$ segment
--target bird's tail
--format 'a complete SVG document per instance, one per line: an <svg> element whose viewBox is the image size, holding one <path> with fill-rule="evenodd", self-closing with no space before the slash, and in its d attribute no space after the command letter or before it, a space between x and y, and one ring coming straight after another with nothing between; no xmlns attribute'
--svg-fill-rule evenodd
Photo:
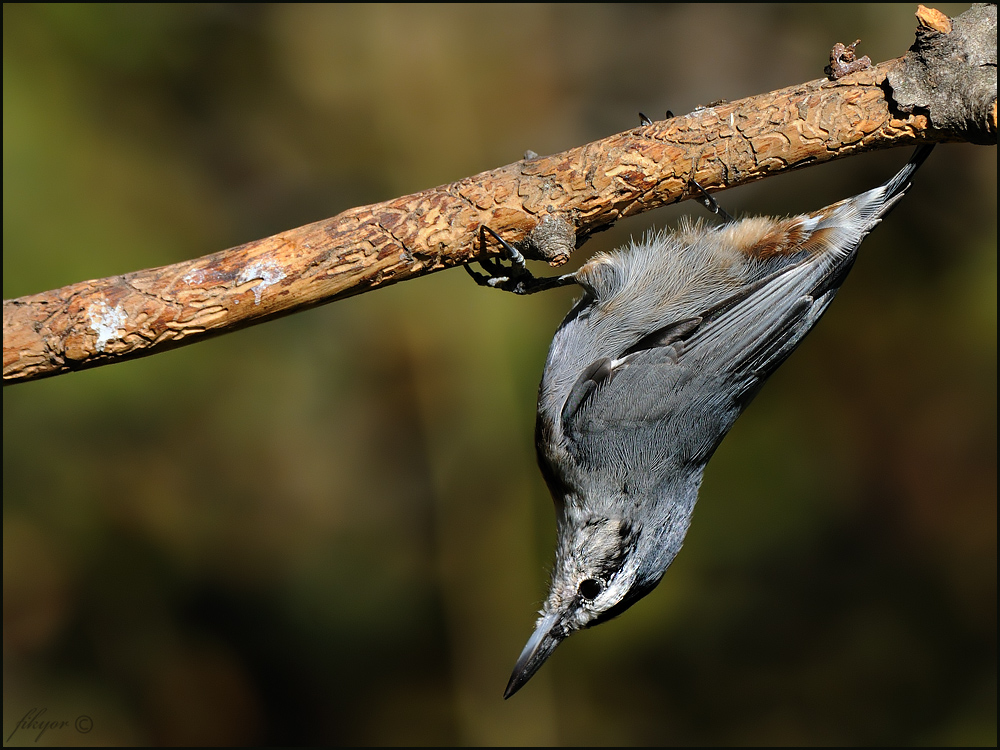
<svg viewBox="0 0 1000 750"><path fill-rule="evenodd" d="M836 203L809 215L803 220L812 234L809 243L823 246L822 250L831 251L833 256L844 257L857 249L861 241L899 201L911 185L911 178L933 149L935 144L918 146L908 162L895 175L882 185L846 200Z"/></svg>

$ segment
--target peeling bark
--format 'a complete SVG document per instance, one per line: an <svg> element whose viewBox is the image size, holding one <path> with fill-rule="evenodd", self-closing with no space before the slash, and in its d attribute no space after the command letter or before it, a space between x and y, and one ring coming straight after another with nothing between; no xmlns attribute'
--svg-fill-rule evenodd
<svg viewBox="0 0 1000 750"><path fill-rule="evenodd" d="M936 10L920 6L916 14L919 22L915 43L903 58L900 66L889 73L888 81L899 110L904 113L926 113L932 127L961 135L964 140L981 144L996 144L997 56L997 8L995 4L977 4L953 20Z"/></svg>
<svg viewBox="0 0 1000 750"><path fill-rule="evenodd" d="M996 142L996 6L973 6L944 33L942 22L922 23L908 55L831 80L818 80L657 122L551 156L526 155L525 160L420 193L346 211L337 216L204 257L4 301L4 385L143 356L473 260L480 251L477 232L484 223L521 248L527 256L560 264L593 233L614 224L618 219L699 195L690 188L692 179L712 191L748 183L779 172L871 150L935 141Z"/></svg>

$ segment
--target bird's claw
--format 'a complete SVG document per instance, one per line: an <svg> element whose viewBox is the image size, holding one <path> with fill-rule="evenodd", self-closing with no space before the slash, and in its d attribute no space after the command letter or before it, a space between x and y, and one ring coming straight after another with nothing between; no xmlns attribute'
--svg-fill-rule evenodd
<svg viewBox="0 0 1000 750"><path fill-rule="evenodd" d="M478 285L499 289L521 295L529 294L576 281L571 274L559 277L535 277L527 267L524 256L489 227L482 225L480 231L481 246L485 247L486 240L485 233L492 235L501 245L504 251L503 258L482 257L478 261L481 267L486 271L485 275L476 271L467 263L464 267ZM502 260L509 261L510 267L503 265Z"/></svg>

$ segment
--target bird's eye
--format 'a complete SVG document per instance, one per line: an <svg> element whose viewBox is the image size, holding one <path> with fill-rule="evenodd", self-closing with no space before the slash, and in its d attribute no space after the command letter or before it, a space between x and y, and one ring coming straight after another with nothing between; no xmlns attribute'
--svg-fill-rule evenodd
<svg viewBox="0 0 1000 750"><path fill-rule="evenodd" d="M578 591L583 598L589 601L593 601L600 594L603 587L601 582L593 578L589 578L584 580L579 584Z"/></svg>

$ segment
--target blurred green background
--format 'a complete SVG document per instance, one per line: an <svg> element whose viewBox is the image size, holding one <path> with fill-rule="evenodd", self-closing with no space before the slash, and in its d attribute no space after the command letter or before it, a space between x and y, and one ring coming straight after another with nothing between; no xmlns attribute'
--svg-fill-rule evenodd
<svg viewBox="0 0 1000 750"><path fill-rule="evenodd" d="M3 389L4 741L35 744L16 722L34 707L72 726L45 734L37 744L938 744L996 744L996 149L946 144L934 153L902 203L872 236L829 315L758 397L711 462L685 548L657 590L616 621L570 638L522 692L506 703L500 696L544 596L554 540L553 510L533 456L534 399L549 339L575 295L568 289L524 299L477 288L460 269L440 273L147 359ZM901 54L913 40L915 6L3 6L3 298L178 261L516 161L526 149L549 154L634 127L640 110L655 118L819 78L833 42L863 39L859 52L879 61ZM910 154L899 148L784 175L717 196L730 212L785 214L817 208L882 183ZM594 238L574 262L699 209L690 203L641 215ZM78 714L93 718L90 734L72 730Z"/></svg>

